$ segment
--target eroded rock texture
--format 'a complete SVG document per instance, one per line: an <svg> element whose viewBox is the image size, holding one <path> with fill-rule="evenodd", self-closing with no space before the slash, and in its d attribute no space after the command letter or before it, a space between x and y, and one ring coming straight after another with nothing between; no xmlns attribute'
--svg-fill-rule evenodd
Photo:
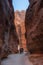
<svg viewBox="0 0 43 65"><path fill-rule="evenodd" d="M29 0L30 2L30 4L26 12L25 24L26 28L26 35L25 33L27 41L27 46L28 50L32 53L43 53L43 0Z"/></svg>
<svg viewBox="0 0 43 65"><path fill-rule="evenodd" d="M15 30L15 25L14 25L14 10L13 11L12 0L0 0L0 58L6 57L8 54L9 51L12 53L12 50L13 52L16 52L14 51L15 49L14 45L16 45L16 48L17 48L17 45L16 44L18 44L18 38L17 38L16 30ZM11 40L11 35L14 42L14 44L10 43ZM12 46L11 48L10 46ZM14 48L13 47L14 47ZM12 49L13 48L13 49Z"/></svg>
<svg viewBox="0 0 43 65"><path fill-rule="evenodd" d="M27 51L26 45L25 32L26 32L25 27L25 12L27 11L23 10L21 11L16 11L15 14L15 18L14 22L16 27L16 30L18 35L20 48L23 48L25 52L26 51Z"/></svg>

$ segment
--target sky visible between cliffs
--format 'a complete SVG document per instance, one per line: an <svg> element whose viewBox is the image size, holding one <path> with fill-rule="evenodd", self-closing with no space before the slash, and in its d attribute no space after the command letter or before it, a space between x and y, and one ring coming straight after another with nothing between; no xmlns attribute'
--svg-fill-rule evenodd
<svg viewBox="0 0 43 65"><path fill-rule="evenodd" d="M17 10L21 11L22 10L26 10L29 4L28 0L13 0L13 5L15 12Z"/></svg>

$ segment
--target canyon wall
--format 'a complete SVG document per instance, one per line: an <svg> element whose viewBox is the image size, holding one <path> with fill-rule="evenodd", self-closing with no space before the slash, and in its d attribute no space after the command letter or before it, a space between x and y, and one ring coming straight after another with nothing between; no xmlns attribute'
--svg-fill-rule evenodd
<svg viewBox="0 0 43 65"><path fill-rule="evenodd" d="M26 11L25 24L26 30L26 34L25 34L27 41L27 45L28 51L30 51L32 53L43 53L43 0L29 0L30 4L27 10Z"/></svg>
<svg viewBox="0 0 43 65"><path fill-rule="evenodd" d="M0 0L0 58L7 57L8 54L11 53L15 53L16 52L18 43L19 43L18 38L16 32L16 30L14 22L14 18L15 18L14 14L14 10L12 4L12 0Z"/></svg>
<svg viewBox="0 0 43 65"><path fill-rule="evenodd" d="M27 51L26 45L25 32L26 32L25 29L25 12L27 11L23 10L21 11L16 11L15 14L15 18L14 22L16 27L16 30L18 35L20 48L23 48L25 52L26 51Z"/></svg>

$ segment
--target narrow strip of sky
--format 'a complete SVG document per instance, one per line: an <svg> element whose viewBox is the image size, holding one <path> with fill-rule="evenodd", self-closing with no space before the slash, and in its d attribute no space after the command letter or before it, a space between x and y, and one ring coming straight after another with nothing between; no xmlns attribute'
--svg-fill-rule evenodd
<svg viewBox="0 0 43 65"><path fill-rule="evenodd" d="M28 0L13 0L13 4L15 12L17 10L21 11L22 10L26 10L29 4Z"/></svg>

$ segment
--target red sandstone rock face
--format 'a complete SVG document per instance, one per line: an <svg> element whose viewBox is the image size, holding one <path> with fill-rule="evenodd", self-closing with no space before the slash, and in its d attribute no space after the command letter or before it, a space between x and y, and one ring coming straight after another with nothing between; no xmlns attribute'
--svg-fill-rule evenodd
<svg viewBox="0 0 43 65"><path fill-rule="evenodd" d="M15 25L14 25L14 10L12 5L12 0L0 0L0 58L6 57L9 53L8 53L10 51L12 53L12 51L15 52L14 50L15 49L15 46L14 45L16 45L17 46L16 44L18 44L18 38L17 38L17 34L16 34ZM11 42L13 38L14 43L13 42ZM12 47L10 47L12 45ZM12 39L11 36L12 36ZM6 8L8 8L6 9ZM15 44L13 45L13 44ZM13 48L13 49L12 49Z"/></svg>
<svg viewBox="0 0 43 65"><path fill-rule="evenodd" d="M30 0L30 5L27 10L26 13L25 24L26 28L26 32L27 46L29 51L35 53L33 52L38 53L43 53L43 0Z"/></svg>
<svg viewBox="0 0 43 65"><path fill-rule="evenodd" d="M17 11L15 13L15 20L14 21L16 28L19 40L20 47L22 47L26 52L27 48L26 50L26 45L25 32L25 11L23 9L21 12Z"/></svg>

